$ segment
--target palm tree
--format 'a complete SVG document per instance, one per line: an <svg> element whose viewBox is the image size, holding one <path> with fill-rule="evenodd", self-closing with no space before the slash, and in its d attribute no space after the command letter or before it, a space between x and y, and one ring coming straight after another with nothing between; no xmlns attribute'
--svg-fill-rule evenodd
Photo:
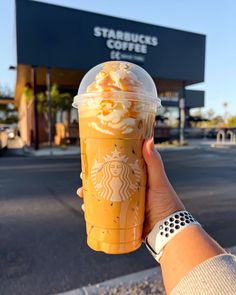
<svg viewBox="0 0 236 295"><path fill-rule="evenodd" d="M61 116L61 123L62 121L62 116L65 111L66 113L66 119L65 126L68 127L70 123L71 114L72 96L69 92L64 93L60 93L60 92L57 85L53 84L51 88L50 96L51 100L51 123L53 127L55 126L57 113L60 112ZM41 114L42 114L47 122L49 121L48 112L48 101L47 92L41 92L37 94L37 109L40 115ZM24 89L24 95L27 103L31 103L33 99L33 92L31 88L27 86ZM54 137L54 131L55 133L54 127L52 130ZM46 131L49 132L49 130Z"/></svg>
<svg viewBox="0 0 236 295"><path fill-rule="evenodd" d="M72 99L72 95L68 92L64 93L60 93L60 92L57 85L53 84L51 88L50 96L51 100L51 104L52 118L56 116L57 112L61 112L61 122L62 120L62 115L66 110L66 125L68 126L70 122L71 110ZM41 92L37 94L37 97L38 101L37 108L39 113L44 115L47 121L48 119L48 108L47 93L45 92ZM24 88L24 93L26 100L27 103L31 102L33 98L33 92L31 88L27 87Z"/></svg>
<svg viewBox="0 0 236 295"><path fill-rule="evenodd" d="M224 110L224 123L226 124L227 123L228 113L227 109L229 104L228 103L226 100L223 104Z"/></svg>
<svg viewBox="0 0 236 295"><path fill-rule="evenodd" d="M210 120L212 120L215 115L215 111L211 108L207 111L207 118Z"/></svg>
<svg viewBox="0 0 236 295"><path fill-rule="evenodd" d="M71 117L72 99L73 99L71 94L69 93L60 93L58 99L58 109L61 113L61 122L62 120L62 116L63 112L66 112L66 123L65 121L66 126L69 126Z"/></svg>

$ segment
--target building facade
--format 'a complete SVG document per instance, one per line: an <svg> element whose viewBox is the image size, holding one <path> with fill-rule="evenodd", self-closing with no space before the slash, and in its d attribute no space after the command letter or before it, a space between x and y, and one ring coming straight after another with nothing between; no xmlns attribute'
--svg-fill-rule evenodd
<svg viewBox="0 0 236 295"><path fill-rule="evenodd" d="M42 130L47 124L37 110L37 93L56 83L64 91L75 93L82 78L89 69L97 64L109 60L125 60L138 64L150 73L156 85L164 107L174 108L178 110L180 98L184 98L186 113L191 107L204 107L204 91L186 90L186 86L196 84L204 81L205 58L205 35L173 29L84 11L73 9L27 0L16 0L16 25L17 47L17 79L15 95L16 103L19 107L21 135L26 144L44 140ZM24 92L26 85L30 85L33 99L29 102L26 98Z"/></svg>

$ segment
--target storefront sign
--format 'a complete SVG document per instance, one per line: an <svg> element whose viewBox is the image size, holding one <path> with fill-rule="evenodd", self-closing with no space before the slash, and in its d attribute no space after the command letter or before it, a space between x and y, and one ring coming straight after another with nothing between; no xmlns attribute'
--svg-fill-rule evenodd
<svg viewBox="0 0 236 295"><path fill-rule="evenodd" d="M146 35L119 30L115 30L110 28L95 26L93 29L93 35L98 38L106 39L106 46L110 51L110 58L117 60L123 60L144 61L145 57L148 51L148 46L154 46L154 47L158 45L158 38L155 36Z"/></svg>

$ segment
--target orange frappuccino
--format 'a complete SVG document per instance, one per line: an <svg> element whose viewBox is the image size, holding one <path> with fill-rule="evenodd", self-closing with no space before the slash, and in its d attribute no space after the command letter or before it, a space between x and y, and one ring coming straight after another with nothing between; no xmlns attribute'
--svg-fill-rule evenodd
<svg viewBox="0 0 236 295"><path fill-rule="evenodd" d="M142 68L130 63L117 61L118 62L108 62L97 66L87 73L81 83L78 94L75 98L73 105L78 108L81 150L85 213L88 245L95 250L113 254L130 253L140 247L144 217L145 205L146 169L142 154L142 145L145 138L151 137L155 120L156 110L159 103L154 83L150 77Z"/></svg>

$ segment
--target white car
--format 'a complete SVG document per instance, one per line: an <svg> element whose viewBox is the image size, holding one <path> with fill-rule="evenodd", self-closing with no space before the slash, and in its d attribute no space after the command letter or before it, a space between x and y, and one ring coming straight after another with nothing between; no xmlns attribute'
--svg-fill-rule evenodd
<svg viewBox="0 0 236 295"><path fill-rule="evenodd" d="M10 128L9 127L6 131L8 135L9 140L10 139L14 139L15 137L15 133L14 129Z"/></svg>
<svg viewBox="0 0 236 295"><path fill-rule="evenodd" d="M7 134L8 135L8 139L14 139L16 135L15 128L13 126L9 125L0 125L0 131L5 131Z"/></svg>

